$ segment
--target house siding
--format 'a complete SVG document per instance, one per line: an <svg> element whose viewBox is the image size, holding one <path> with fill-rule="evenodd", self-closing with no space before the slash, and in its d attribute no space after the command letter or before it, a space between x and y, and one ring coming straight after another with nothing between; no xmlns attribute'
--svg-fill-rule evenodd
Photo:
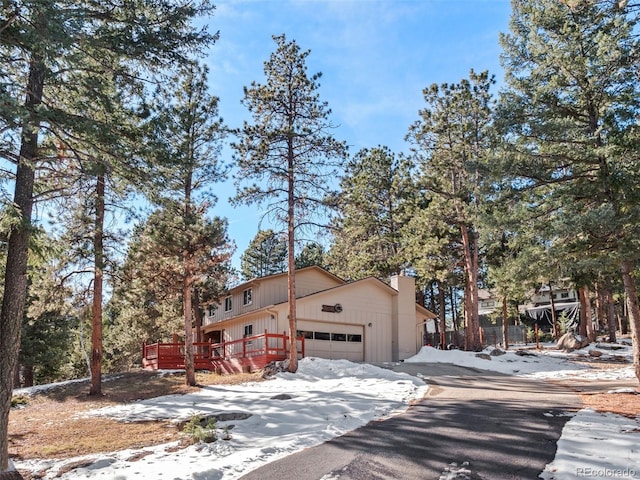
<svg viewBox="0 0 640 480"><path fill-rule="evenodd" d="M341 352L353 359L369 362L386 362L414 355L421 346L424 320L435 316L415 304L415 285L412 278L405 277L395 281L401 292L372 277L348 284L318 267L311 267L296 272L296 317L301 331L337 334L335 340L332 334L325 350L324 338L313 338L309 345L316 355L328 358L341 358ZM252 324L252 335L258 335L267 330L271 333L289 334L287 291L287 275L283 274L255 280L231 290L234 303L232 311L217 316L207 317L204 328L206 332L224 331L223 341L238 340L244 336L246 325ZM242 308L243 289L252 287L252 305ZM346 335L361 335L363 340L345 340ZM334 308L340 303L341 309Z"/></svg>
<svg viewBox="0 0 640 480"><path fill-rule="evenodd" d="M288 280L286 273L284 274L251 281L232 289L227 296L221 298L213 315L206 314L204 322L205 326L232 318L264 307L281 303L288 301ZM340 280L315 269L301 270L296 273L296 296L301 297L343 284ZM244 306L244 290L252 288L252 303ZM232 298L232 310L224 311L225 299L228 295Z"/></svg>
<svg viewBox="0 0 640 480"><path fill-rule="evenodd" d="M345 290L337 289L319 293L309 298L302 298L296 302L296 315L299 320L306 321L325 322L329 324L335 324L358 325L363 327L364 361L368 362L387 361L391 360L392 312L392 295L385 292L371 281ZM280 331L288 331L288 324L286 306L279 309L278 324ZM340 304L343 308L342 313L322 312L322 306Z"/></svg>

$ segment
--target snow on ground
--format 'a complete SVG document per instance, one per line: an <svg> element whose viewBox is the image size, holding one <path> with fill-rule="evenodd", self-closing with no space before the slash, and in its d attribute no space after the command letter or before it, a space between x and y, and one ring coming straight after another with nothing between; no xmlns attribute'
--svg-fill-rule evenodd
<svg viewBox="0 0 640 480"><path fill-rule="evenodd" d="M313 446L359 427L373 420L404 411L413 400L422 398L429 388L418 378L365 364L356 364L345 360L301 359L297 374L281 373L273 380L229 386L210 386L188 395L172 395L90 411L88 415L105 416L128 422L166 419L187 420L195 414L252 414L248 419L218 422L220 437L225 437L224 427L231 424L230 439L192 446L175 451L175 443L141 450L148 454L137 461L131 461L140 451L131 450L98 456L86 456L97 459L87 466L62 475L62 479L86 478L111 480L162 479L233 479L263 464L307 447ZM77 458L63 461L28 461L16 463L17 468L35 471L47 470L46 479L54 478L64 465L81 460Z"/></svg>
<svg viewBox="0 0 640 480"><path fill-rule="evenodd" d="M181 448L175 443L140 449L62 460L39 460L16 462L16 468L46 473L44 479L58 478L58 472L66 465L79 462L86 465L59 476L63 480L89 479L134 480L150 478L176 480L226 480L235 479L264 464L300 450L320 443L377 419L404 411L412 401L423 397L428 387L420 379L373 366L345 361L304 358L296 374L284 373L269 381L230 386L210 386L192 394L167 396L90 411L86 415L105 416L129 422L159 419L186 420L196 413L207 414L220 413L237 414L238 419L218 422L219 437L224 437L224 426L231 426L229 439ZM554 462L547 466L541 477L547 480L565 480L583 477L603 479L616 478L640 479L640 416L634 419L582 409L565 425ZM486 360L470 352L444 351L425 346L417 355L405 361L447 363L522 376L546 378L634 379L632 367L604 370L593 368L584 362L591 347L568 354L553 350L533 351L534 356L519 356L512 352ZM452 464L443 471L442 479L468 479L466 467ZM626 347L606 354L630 359L631 348Z"/></svg>
<svg viewBox="0 0 640 480"><path fill-rule="evenodd" d="M546 379L580 378L610 380L635 379L634 367L629 364L619 369L609 370L598 369L586 363L575 363L576 360L586 361L595 360L589 354L589 350L595 349L594 345L568 353L552 348L553 344L544 344L542 350L520 350L528 355L519 355L513 350L506 351L504 355L491 356L491 360L476 357L476 353L457 350L444 351L429 347L423 347L417 355L404 361L414 363L451 363L461 366L493 371L506 374ZM633 355L631 347L621 345L619 350L600 350L603 354L601 361L611 357L616 357L628 362L632 362ZM483 353L491 353L495 348L489 347Z"/></svg>

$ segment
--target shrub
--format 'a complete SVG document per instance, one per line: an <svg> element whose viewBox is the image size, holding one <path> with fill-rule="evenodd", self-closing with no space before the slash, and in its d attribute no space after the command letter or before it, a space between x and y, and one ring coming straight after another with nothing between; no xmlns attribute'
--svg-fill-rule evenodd
<svg viewBox="0 0 640 480"><path fill-rule="evenodd" d="M29 403L29 399L28 396L22 395L14 395L16 396L12 396L11 403L11 408L14 408L20 406L25 406Z"/></svg>
<svg viewBox="0 0 640 480"><path fill-rule="evenodd" d="M194 414L183 427L183 432L190 436L194 444L195 443L210 443L217 440L217 432L215 418L207 418L200 414Z"/></svg>

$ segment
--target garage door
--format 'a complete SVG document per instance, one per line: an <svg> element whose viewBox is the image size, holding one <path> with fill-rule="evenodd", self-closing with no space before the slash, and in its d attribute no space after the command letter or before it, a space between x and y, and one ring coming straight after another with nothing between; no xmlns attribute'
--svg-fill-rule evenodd
<svg viewBox="0 0 640 480"><path fill-rule="evenodd" d="M353 361L363 361L364 357L363 326L353 325L344 325L321 322L298 320L298 336L305 336L305 356L312 356L333 359L345 359Z"/></svg>

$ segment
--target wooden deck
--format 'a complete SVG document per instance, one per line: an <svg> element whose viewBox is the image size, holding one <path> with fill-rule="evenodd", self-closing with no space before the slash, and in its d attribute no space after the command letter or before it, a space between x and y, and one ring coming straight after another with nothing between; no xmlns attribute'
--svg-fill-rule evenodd
<svg viewBox="0 0 640 480"><path fill-rule="evenodd" d="M269 333L265 330L264 334L247 337L237 340L219 343L198 342L194 344L194 365L196 370L207 370L225 374L258 371L272 361L280 361L288 358L291 345L290 338L286 333L280 334ZM184 343L163 343L143 344L142 366L147 369L184 369ZM300 337L296 341L297 352L299 357L304 357L304 338Z"/></svg>

